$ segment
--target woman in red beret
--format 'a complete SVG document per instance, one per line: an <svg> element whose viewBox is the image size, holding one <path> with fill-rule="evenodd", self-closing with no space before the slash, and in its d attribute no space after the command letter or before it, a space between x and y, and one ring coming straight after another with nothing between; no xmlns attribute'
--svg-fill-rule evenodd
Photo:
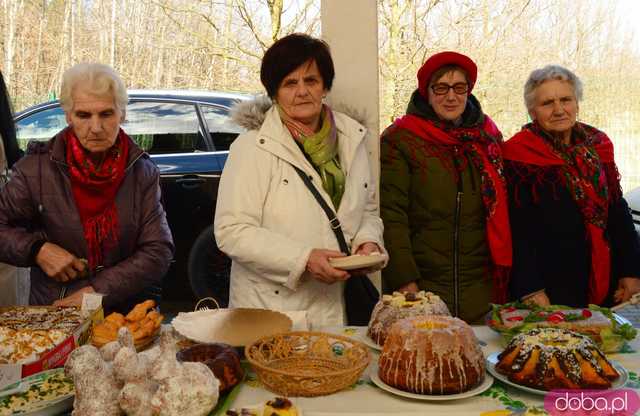
<svg viewBox="0 0 640 416"><path fill-rule="evenodd" d="M405 115L397 120L383 132L381 144L381 216L385 224L384 237L390 260L383 272L384 289L388 292L428 290L440 296L447 304L452 314L472 323L481 322L489 307L489 302L503 302L506 298L508 272L511 264L511 245L506 188L502 170L502 158L499 145L503 136L490 118L484 114L478 101L471 93L477 77L477 67L469 57L455 52L441 52L430 57L418 71L418 88L412 95Z"/></svg>

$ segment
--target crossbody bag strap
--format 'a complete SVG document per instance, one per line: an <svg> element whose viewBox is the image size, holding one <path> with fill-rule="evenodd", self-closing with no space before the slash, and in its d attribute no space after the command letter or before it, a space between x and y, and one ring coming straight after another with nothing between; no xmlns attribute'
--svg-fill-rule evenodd
<svg viewBox="0 0 640 416"><path fill-rule="evenodd" d="M330 225L337 239L341 251L346 255L351 255L347 244L339 221L336 214L324 199L312 182L309 176L302 170L296 166L292 165L323 210L329 219Z"/></svg>

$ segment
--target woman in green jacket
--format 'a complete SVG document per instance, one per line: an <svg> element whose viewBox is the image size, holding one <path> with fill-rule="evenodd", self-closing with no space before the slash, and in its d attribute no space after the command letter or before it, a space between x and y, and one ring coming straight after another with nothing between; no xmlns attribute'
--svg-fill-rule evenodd
<svg viewBox="0 0 640 416"><path fill-rule="evenodd" d="M502 302L506 300L507 279L511 261L511 247L506 192L500 148L502 135L490 118L484 114L478 101L471 93L477 77L477 66L468 56L453 52L441 52L429 58L418 72L418 87L411 97L406 114L384 131L381 144L381 216L385 224L384 237L390 260L383 274L385 292L429 290L440 296L447 304L452 314L472 323L482 322L491 302Z"/></svg>

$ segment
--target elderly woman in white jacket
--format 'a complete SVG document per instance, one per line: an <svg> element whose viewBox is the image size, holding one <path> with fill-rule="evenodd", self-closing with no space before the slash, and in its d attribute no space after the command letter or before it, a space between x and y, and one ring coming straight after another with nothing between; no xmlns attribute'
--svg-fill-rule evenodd
<svg viewBox="0 0 640 416"><path fill-rule="evenodd" d="M294 168L299 168L307 175L325 200L337 214L347 243L353 254L385 253L382 242L383 224L377 213L375 198L376 185L372 177L366 148L364 127L345 115L333 111L322 102L332 85L334 70L328 46L323 41L301 34L293 34L279 40L265 53L261 68L261 80L274 104L246 106L236 111L235 118L250 130L237 138L231 148L220 183L214 225L217 244L232 260L229 304L233 307L253 307L284 311L306 311L309 323L314 327L346 324L343 291L344 281L359 273L336 269L330 265L329 258L343 256L327 216Z"/></svg>

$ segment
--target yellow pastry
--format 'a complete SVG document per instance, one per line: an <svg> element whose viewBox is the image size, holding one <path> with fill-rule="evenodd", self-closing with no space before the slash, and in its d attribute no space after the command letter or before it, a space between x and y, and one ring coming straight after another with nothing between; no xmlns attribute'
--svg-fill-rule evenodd
<svg viewBox="0 0 640 416"><path fill-rule="evenodd" d="M276 397L275 399L268 401L264 407L263 416L299 416L296 407L286 398L280 397Z"/></svg>

